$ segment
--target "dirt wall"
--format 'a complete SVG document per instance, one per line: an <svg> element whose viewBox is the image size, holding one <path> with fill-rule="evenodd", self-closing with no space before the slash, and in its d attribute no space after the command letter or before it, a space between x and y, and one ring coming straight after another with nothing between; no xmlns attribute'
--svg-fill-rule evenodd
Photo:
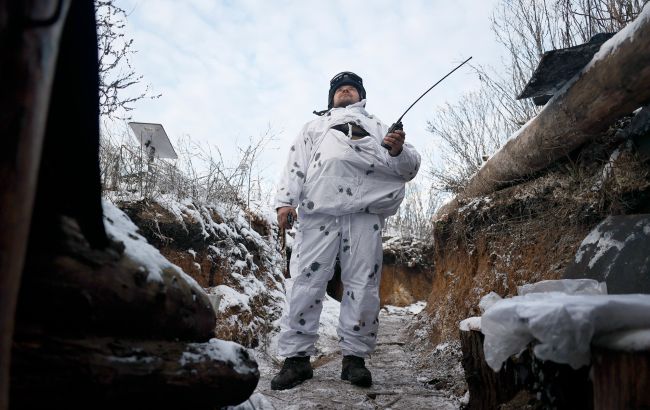
<svg viewBox="0 0 650 410"><path fill-rule="evenodd" d="M458 209L436 223L434 233L435 243L434 262L435 268L426 313L428 317L428 332L433 342L439 342L458 338L458 322L467 317L479 315L478 303L481 297L493 290L503 297L517 294L517 286L542 280L560 278L566 267L572 260L579 245L592 228L609 215L647 212L650 205L650 181L648 164L643 162L629 143L604 136L602 140L590 144L544 172L523 183L465 203Z"/></svg>
<svg viewBox="0 0 650 410"><path fill-rule="evenodd" d="M421 300L426 300L431 292L432 288L433 271L431 269L418 267L408 267L408 265L401 263L396 264L392 263L383 265L380 287L380 297L381 305L407 306Z"/></svg>

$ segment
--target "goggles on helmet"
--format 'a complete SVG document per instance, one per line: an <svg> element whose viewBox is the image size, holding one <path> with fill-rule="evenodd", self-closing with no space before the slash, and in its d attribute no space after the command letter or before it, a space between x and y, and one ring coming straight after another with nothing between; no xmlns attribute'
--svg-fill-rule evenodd
<svg viewBox="0 0 650 410"><path fill-rule="evenodd" d="M332 78L330 82L330 86L333 86L338 83L346 79L348 79L354 82L359 84L363 84L362 78L352 72L346 71L345 71L336 75Z"/></svg>

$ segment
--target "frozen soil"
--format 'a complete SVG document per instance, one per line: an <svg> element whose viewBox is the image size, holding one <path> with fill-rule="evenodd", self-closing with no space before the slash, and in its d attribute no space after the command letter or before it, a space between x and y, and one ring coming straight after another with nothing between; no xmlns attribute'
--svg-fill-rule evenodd
<svg viewBox="0 0 650 410"><path fill-rule="evenodd" d="M270 389L270 382L281 366L281 362L270 356L255 352L260 366L261 378L255 393L248 401L237 407L238 410L245 409L386 409L390 408L427 409L459 409L463 403L466 389L461 367L459 346L445 344L427 349L421 338L415 337L408 329L415 321L416 313L425 306L421 303L404 308L386 306L381 310L377 350L365 363L373 374L373 386L369 388L360 388L340 379L342 357L336 350L336 343L332 335L321 337L317 346L323 354L312 359L315 377L290 390L276 391Z"/></svg>

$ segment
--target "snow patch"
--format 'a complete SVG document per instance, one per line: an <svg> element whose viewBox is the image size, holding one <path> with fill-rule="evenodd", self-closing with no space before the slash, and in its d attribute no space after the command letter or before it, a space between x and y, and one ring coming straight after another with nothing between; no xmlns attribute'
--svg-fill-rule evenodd
<svg viewBox="0 0 650 410"><path fill-rule="evenodd" d="M594 340L593 344L597 346L613 350L624 351L645 351L650 350L650 329L634 329L619 332L615 332L598 337Z"/></svg>
<svg viewBox="0 0 650 410"><path fill-rule="evenodd" d="M399 307L390 305L386 305L382 308L392 315L417 315L426 307L427 303L424 301L418 301L413 304L403 307Z"/></svg>
<svg viewBox="0 0 650 410"><path fill-rule="evenodd" d="M631 235L626 238L624 242L613 239L613 232L607 228L610 224L611 217L608 217L595 228L588 235L581 244L575 258L576 263L581 263L582 260L587 250L586 247L590 245L596 245L596 251L594 255L588 263L589 268L592 269L599 259L612 249L616 249L619 253L624 248L627 242L635 240L635 235Z"/></svg>
<svg viewBox="0 0 650 410"><path fill-rule="evenodd" d="M218 311L223 312L229 309L229 308L238 307L243 310L250 311L251 309L249 304L250 298L247 294L243 294L226 285L220 285L209 289L208 290L208 294L218 297L219 302Z"/></svg>
<svg viewBox="0 0 650 410"><path fill-rule="evenodd" d="M212 338L207 344L203 343L188 343L188 351L184 351L179 361L181 366L208 361L219 361L231 364L234 370L241 374L257 372L257 367L251 367L244 361L247 356L246 350L240 345L236 343Z"/></svg>
<svg viewBox="0 0 650 410"><path fill-rule="evenodd" d="M583 73L589 71L597 62L606 58L611 54L613 54L622 43L626 41L634 42L636 34L640 27L645 24L646 20L650 19L650 7L646 5L634 21L630 23L602 45L599 50L592 59L582 71Z"/></svg>
<svg viewBox="0 0 650 410"><path fill-rule="evenodd" d="M133 356L120 357L116 356L109 356L106 358L110 361L118 363L137 364L150 364L161 360L160 358L148 356L139 356L135 355Z"/></svg>
<svg viewBox="0 0 650 410"><path fill-rule="evenodd" d="M263 394L255 392L248 399L242 403L238 405L234 406L230 406L223 408L226 410L256 410L275 409L271 402L269 402Z"/></svg>
<svg viewBox="0 0 650 410"><path fill-rule="evenodd" d="M599 190L603 187L604 182L608 180L614 168L615 163L621 154L621 147L618 147L613 151L605 165L602 170L600 179L596 180L594 184L591 189L594 192Z"/></svg>
<svg viewBox="0 0 650 410"><path fill-rule="evenodd" d="M170 269L178 273L180 277L184 280L197 292L204 293L203 288L199 286L197 282L180 268L168 260L154 247L148 243L146 239L138 233L138 228L123 211L106 199L102 199L102 204L104 212L104 224L107 234L114 238L115 240L123 242L125 247L125 254L132 260L141 265L141 269L147 272L147 281L162 282L164 271Z"/></svg>
<svg viewBox="0 0 650 410"><path fill-rule="evenodd" d="M471 317L461 321L459 324L459 329L462 331L481 331L481 317Z"/></svg>

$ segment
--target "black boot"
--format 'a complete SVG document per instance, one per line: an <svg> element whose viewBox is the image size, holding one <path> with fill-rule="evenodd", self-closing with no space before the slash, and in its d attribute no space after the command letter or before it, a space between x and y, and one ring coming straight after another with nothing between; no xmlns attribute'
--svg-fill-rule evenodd
<svg viewBox="0 0 650 410"><path fill-rule="evenodd" d="M313 370L310 363L310 359L309 355L304 357L290 357L285 360L282 368L278 374L271 380L271 388L274 390L283 390L293 388L304 381L313 378Z"/></svg>
<svg viewBox="0 0 650 410"><path fill-rule="evenodd" d="M363 358L356 356L349 355L343 357L341 379L344 380L348 380L354 385L362 387L370 387L372 384L372 379L370 371L365 366L365 361Z"/></svg>

